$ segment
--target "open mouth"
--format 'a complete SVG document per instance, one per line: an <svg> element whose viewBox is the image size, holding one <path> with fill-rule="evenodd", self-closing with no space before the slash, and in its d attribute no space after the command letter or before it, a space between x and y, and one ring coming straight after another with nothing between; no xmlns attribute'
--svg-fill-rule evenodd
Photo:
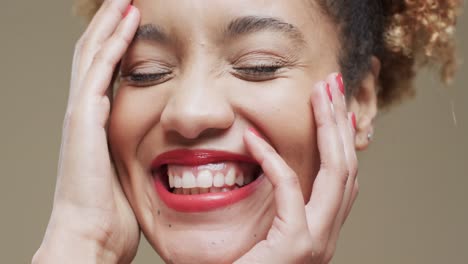
<svg viewBox="0 0 468 264"><path fill-rule="evenodd" d="M217 193L233 191L245 187L257 179L261 173L261 168L257 164L232 162L219 162L195 166L168 164L161 166L161 175L164 185L169 192L179 195L196 195L210 193Z"/></svg>
<svg viewBox="0 0 468 264"><path fill-rule="evenodd" d="M236 203L254 193L264 178L260 165L253 159L245 155L223 151L199 149L200 150L177 149L160 154L153 161L151 165L155 188L156 192L162 201L169 207L177 211L186 212L199 212L212 210Z"/></svg>

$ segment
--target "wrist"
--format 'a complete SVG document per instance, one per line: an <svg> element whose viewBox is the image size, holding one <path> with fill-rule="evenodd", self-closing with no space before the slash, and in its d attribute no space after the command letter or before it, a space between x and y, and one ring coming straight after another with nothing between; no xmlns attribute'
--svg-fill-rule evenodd
<svg viewBox="0 0 468 264"><path fill-rule="evenodd" d="M33 264L47 263L118 263L119 261L117 254L105 247L105 242L85 236L73 231L73 229L61 228L53 227L49 226L41 245L34 255L32 262Z"/></svg>
<svg viewBox="0 0 468 264"><path fill-rule="evenodd" d="M58 263L118 263L118 261L114 254L99 247L98 243L93 243L69 240L70 241L58 241L51 243L43 243L33 256L32 264L51 263L51 264Z"/></svg>

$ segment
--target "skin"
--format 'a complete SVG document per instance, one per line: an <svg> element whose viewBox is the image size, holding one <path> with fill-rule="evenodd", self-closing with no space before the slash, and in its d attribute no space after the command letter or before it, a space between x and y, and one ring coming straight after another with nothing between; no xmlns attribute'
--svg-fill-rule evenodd
<svg viewBox="0 0 468 264"><path fill-rule="evenodd" d="M365 148L368 142L362 138L373 128L371 123L376 111L375 82L380 64L374 58L372 70L362 81L361 93L346 102L333 73L338 71L337 56L340 47L335 28L313 4L302 0L288 1L175 1L137 0L129 12L125 13L129 0L106 1L78 43L75 53L68 109L64 124L64 133L54 207L44 241L32 261L50 263L73 259L80 263L129 263L136 253L139 237L139 228L164 260L169 263L193 263L195 257L201 263L327 263L331 260L341 227L346 218L357 195L355 147ZM224 150L253 156L261 166L267 178L251 196L231 206L212 211L192 214L178 212L166 207L154 190L149 167L152 159L159 154L177 148L198 148ZM278 18L297 27L303 37L301 42L292 40L291 35L277 30L265 30L224 39L223 29L231 20L243 16L269 16ZM122 79L111 108L109 83L120 59L123 77L135 71L158 72L170 68L172 72L162 81L143 87L126 78ZM254 81L236 68L281 61L286 65L273 76ZM156 24L174 39L170 42L133 40L138 25ZM356 112L358 127L353 129L350 111ZM327 97L327 84L331 91L333 102ZM111 148L111 156L107 149L107 141ZM257 133L248 132L252 127ZM114 160L117 174L113 169Z"/></svg>

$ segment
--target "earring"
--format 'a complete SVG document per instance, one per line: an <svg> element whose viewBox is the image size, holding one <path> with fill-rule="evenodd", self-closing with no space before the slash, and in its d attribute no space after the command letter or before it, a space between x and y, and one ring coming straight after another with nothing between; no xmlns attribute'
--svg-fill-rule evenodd
<svg viewBox="0 0 468 264"><path fill-rule="evenodd" d="M373 133L371 132L370 131L367 135L367 137L368 141L372 141L373 139Z"/></svg>

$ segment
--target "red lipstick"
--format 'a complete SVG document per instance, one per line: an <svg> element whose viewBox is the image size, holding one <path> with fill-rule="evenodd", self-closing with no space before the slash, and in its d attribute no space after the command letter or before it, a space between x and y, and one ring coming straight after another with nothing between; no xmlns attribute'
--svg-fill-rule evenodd
<svg viewBox="0 0 468 264"><path fill-rule="evenodd" d="M151 168L153 172L154 180L154 184L156 192L161 199L168 207L181 212L200 212L213 210L233 204L247 197L254 192L264 177L259 177L251 183L241 187L241 188L225 192L196 194L192 195L175 194L169 191L166 172L161 168L165 165L174 165L197 166L211 163L228 162L226 161L234 162L251 163L258 164L255 160L248 156L231 152L212 150L197 150L179 149L160 154L155 158L151 164Z"/></svg>
<svg viewBox="0 0 468 264"><path fill-rule="evenodd" d="M179 149L177 150L169 151L161 154L154 159L151 165L151 169L158 169L161 165L168 164L173 164L193 166L225 161L236 161L250 163L257 163L255 160L248 156L224 151L210 150L199 150Z"/></svg>

